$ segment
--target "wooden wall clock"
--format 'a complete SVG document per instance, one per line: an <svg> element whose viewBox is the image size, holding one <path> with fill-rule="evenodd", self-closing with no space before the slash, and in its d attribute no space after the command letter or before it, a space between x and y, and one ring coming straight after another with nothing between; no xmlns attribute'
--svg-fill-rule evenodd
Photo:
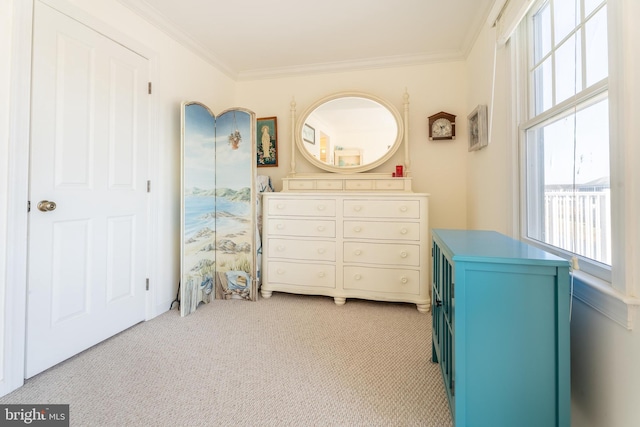
<svg viewBox="0 0 640 427"><path fill-rule="evenodd" d="M455 115L444 112L442 111L429 117L428 116L429 136L429 140L450 140L455 139Z"/></svg>

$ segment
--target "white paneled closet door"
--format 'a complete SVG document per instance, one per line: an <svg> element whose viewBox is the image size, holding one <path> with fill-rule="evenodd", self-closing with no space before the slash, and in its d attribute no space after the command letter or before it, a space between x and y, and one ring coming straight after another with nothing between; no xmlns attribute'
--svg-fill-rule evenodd
<svg viewBox="0 0 640 427"><path fill-rule="evenodd" d="M148 173L148 60L129 49L46 5L35 1L33 61L30 194L26 358L25 375L30 377L143 320L145 315L147 249L148 197L146 185Z"/></svg>

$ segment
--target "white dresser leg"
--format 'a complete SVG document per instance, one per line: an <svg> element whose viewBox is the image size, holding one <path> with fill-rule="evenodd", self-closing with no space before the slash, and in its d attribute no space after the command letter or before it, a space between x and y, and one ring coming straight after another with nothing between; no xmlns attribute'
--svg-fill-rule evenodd
<svg viewBox="0 0 640 427"><path fill-rule="evenodd" d="M261 292L261 296L266 299L271 297L272 295L272 291L262 289Z"/></svg>
<svg viewBox="0 0 640 427"><path fill-rule="evenodd" d="M416 304L417 308L417 310L421 313L428 313L430 308L430 305L428 304Z"/></svg>
<svg viewBox="0 0 640 427"><path fill-rule="evenodd" d="M334 297L334 301L336 305L341 306L345 304L346 302L346 298L336 297Z"/></svg>

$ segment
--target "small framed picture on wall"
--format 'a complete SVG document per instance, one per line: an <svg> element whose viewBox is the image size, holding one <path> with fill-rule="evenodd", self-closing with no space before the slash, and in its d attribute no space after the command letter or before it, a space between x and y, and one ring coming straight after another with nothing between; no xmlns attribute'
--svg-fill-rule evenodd
<svg viewBox="0 0 640 427"><path fill-rule="evenodd" d="M488 133L487 110L487 105L478 105L468 117L468 130L469 134L468 147L468 151L472 151L479 150L488 145Z"/></svg>
<svg viewBox="0 0 640 427"><path fill-rule="evenodd" d="M257 121L257 139L256 137L257 145L256 149L257 155L257 167L278 167L277 144L277 117L268 117L266 118L258 118Z"/></svg>

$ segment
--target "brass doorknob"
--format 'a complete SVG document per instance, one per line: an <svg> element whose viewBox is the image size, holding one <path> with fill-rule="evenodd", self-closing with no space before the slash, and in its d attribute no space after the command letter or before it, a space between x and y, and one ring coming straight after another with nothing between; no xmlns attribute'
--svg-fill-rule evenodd
<svg viewBox="0 0 640 427"><path fill-rule="evenodd" d="M55 210L57 206L55 202L51 201L44 200L39 202L37 206L40 211L45 212L51 211Z"/></svg>

